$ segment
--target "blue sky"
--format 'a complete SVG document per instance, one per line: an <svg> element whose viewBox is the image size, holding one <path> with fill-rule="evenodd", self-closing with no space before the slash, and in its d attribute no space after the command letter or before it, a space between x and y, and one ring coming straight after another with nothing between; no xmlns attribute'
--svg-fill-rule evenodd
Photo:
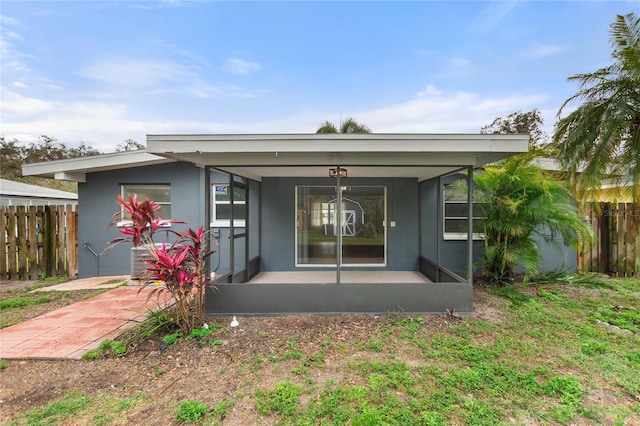
<svg viewBox="0 0 640 426"><path fill-rule="evenodd" d="M566 80L569 75L596 70L611 63L609 29L617 14L640 13L640 0L628 1L442 1L376 2L356 1L331 2L161 1L4 1L0 2L1 68L0 136L32 142L42 133L74 147L83 142L107 153L128 138L144 143L146 134L179 133L312 133L325 119L338 124L342 118L353 117L377 132L474 133L497 117L538 108L545 119L545 130L551 134L559 106L578 89Z"/></svg>

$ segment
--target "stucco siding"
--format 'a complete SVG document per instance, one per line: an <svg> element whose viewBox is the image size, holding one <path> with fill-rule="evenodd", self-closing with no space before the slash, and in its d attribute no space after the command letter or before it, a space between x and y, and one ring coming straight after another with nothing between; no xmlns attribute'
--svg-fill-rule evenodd
<svg viewBox="0 0 640 426"><path fill-rule="evenodd" d="M115 196L120 194L122 184L171 184L171 200L172 218L184 221L184 225L174 224L171 229L179 231L189 227L196 228L203 224L204 199L201 195L203 186L203 170L187 163L171 163L167 164L93 173L89 174L85 182L78 185L78 191L80 203L78 219L79 269L79 277L118 275L128 274L130 270L131 244L121 244L106 254L101 254L109 242L121 236L116 227L108 228L108 223L112 220L112 216L118 209ZM86 245L101 256L97 257L87 248L82 245Z"/></svg>

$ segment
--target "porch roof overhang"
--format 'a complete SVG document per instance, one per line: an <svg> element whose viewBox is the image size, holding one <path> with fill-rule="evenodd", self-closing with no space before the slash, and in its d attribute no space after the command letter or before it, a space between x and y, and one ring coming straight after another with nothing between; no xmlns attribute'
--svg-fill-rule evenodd
<svg viewBox="0 0 640 426"><path fill-rule="evenodd" d="M87 173L121 169L173 162L174 160L164 157L151 154L143 150L105 154L37 163L25 164L22 166L23 176L37 176L77 182L85 182Z"/></svg>
<svg viewBox="0 0 640 426"><path fill-rule="evenodd" d="M267 177L327 177L328 167L339 165L348 168L348 177L410 177L422 180L441 175L466 167L479 167L528 150L528 135L446 134L236 134L230 135L208 134L197 135L185 134L169 135L147 135L147 149L23 165L23 175L28 176L38 176L85 183L87 173L122 169L180 161L189 162L201 167L212 166L239 175L258 180Z"/></svg>
<svg viewBox="0 0 640 426"><path fill-rule="evenodd" d="M327 167L339 165L348 168L349 177L413 177L422 180L441 175L466 167L479 167L528 150L528 135L444 134L240 134L236 135L147 135L147 152L178 161L190 162L202 167L213 166L232 173L258 180L264 177L327 177Z"/></svg>

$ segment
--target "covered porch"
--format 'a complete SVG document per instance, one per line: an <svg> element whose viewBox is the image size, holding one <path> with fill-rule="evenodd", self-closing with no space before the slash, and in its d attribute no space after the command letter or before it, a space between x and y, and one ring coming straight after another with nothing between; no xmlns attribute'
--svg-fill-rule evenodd
<svg viewBox="0 0 640 426"><path fill-rule="evenodd" d="M205 310L208 315L269 315L303 313L373 313L398 312L415 313L472 312L472 275L474 255L472 187L469 183L474 168L527 150L528 137L496 135L360 135L148 135L147 151L173 160L195 164L204 170L202 190L205 209L205 221L218 243L209 268L215 273L216 291L207 292ZM465 211L466 238L450 248L444 238L443 182L450 176L467 180Z"/></svg>

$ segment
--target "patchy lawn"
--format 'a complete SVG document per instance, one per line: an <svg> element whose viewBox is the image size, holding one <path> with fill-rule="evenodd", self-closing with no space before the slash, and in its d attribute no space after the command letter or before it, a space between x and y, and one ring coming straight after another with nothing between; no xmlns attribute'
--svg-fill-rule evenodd
<svg viewBox="0 0 640 426"><path fill-rule="evenodd" d="M593 425L640 424L640 280L609 280L599 285L540 283L498 291L476 288L473 315L461 317L449 315L407 316L401 314L238 318L240 327L229 328L230 318L212 318L210 328L186 337L167 333L131 346L127 354L79 361L7 361L0 364L0 424L35 425L44 424L129 425L149 424L294 425L401 425L580 424ZM0 315L6 314L21 308L5 308Z"/></svg>

